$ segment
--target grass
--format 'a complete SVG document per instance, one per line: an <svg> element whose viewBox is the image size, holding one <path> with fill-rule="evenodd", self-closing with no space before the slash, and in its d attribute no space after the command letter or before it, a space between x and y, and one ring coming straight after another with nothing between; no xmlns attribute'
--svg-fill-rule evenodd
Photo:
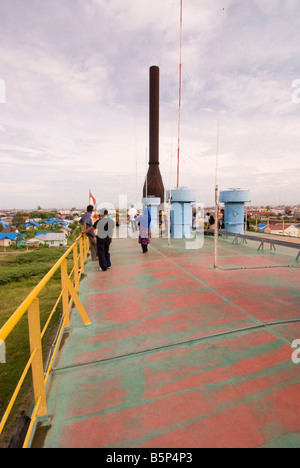
<svg viewBox="0 0 300 468"><path fill-rule="evenodd" d="M66 249L57 248L53 249L45 249L13 255L0 255L0 328L2 327L32 290L62 255ZM6 340L6 364L0 364L0 421L29 358L29 347L27 313ZM23 385L20 396L3 433L0 437L0 448L7 447L14 426L19 414L23 410L28 414L32 400L31 377L31 371L29 371L28 376ZM45 324L61 291L60 280L60 272L58 271L46 286L39 296L41 320L41 330ZM61 314L61 305L59 304L57 311L51 322L43 340L44 363L47 356L58 326L59 319Z"/></svg>

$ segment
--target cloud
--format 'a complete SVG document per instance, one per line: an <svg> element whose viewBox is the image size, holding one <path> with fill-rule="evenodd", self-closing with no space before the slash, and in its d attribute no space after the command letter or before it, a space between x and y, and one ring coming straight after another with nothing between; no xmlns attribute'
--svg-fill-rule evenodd
<svg viewBox="0 0 300 468"><path fill-rule="evenodd" d="M143 184L149 151L148 134L148 95L149 67L154 64L160 66L160 149L161 169L166 187L175 182L176 160L174 156L170 180L170 156L177 151L179 54L179 2L172 0L112 0L71 0L44 2L32 0L30 10L25 0L3 0L0 22L1 58L0 79L6 83L7 101L0 108L0 182L12 187L7 196L1 190L0 209L15 206L55 206L59 204L85 206L89 187L97 198L118 198L118 192L128 193L135 199ZM299 78L299 36L300 21L297 1L287 0L242 2L238 0L184 0L183 21L181 145L181 184L195 187L205 203L213 203L221 58L223 65L219 162L219 181L222 188L235 185L250 189L257 203L285 200L289 203L298 203L297 185L299 136L298 127L300 105L292 101L293 81ZM22 186L26 197L19 196Z"/></svg>

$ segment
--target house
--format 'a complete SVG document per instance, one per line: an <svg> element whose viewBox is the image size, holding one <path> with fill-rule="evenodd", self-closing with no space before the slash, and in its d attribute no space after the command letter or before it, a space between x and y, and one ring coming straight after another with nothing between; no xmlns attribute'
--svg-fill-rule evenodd
<svg viewBox="0 0 300 468"><path fill-rule="evenodd" d="M40 243L49 245L49 247L57 247L66 246L67 244L67 239L65 234L61 233L49 233L41 235L40 235L34 239Z"/></svg>
<svg viewBox="0 0 300 468"><path fill-rule="evenodd" d="M259 233L260 231L262 234L267 226L267 224L265 223L260 223L257 225L257 229Z"/></svg>
<svg viewBox="0 0 300 468"><path fill-rule="evenodd" d="M288 226L284 231L284 235L290 236L293 237L298 237L300 234L300 230L299 226L296 226L292 224L293 225Z"/></svg>
<svg viewBox="0 0 300 468"><path fill-rule="evenodd" d="M298 237L300 233L300 229L299 227L289 223L284 223L286 224L280 223L276 223L278 224L271 224L264 229L264 232L270 234L283 235L295 237Z"/></svg>
<svg viewBox="0 0 300 468"><path fill-rule="evenodd" d="M16 228L10 227L12 228L7 227L9 228L4 227L6 228L3 228L1 232L4 233L18 233L19 235L19 230Z"/></svg>
<svg viewBox="0 0 300 468"><path fill-rule="evenodd" d="M266 216L270 217L272 216L276 216L276 213L273 211L263 211L251 210L247 210L247 213L252 217L257 218L261 218L262 216L266 217Z"/></svg>
<svg viewBox="0 0 300 468"><path fill-rule="evenodd" d="M58 213L61 215L70 215L72 212L69 210L63 210Z"/></svg>
<svg viewBox="0 0 300 468"><path fill-rule="evenodd" d="M270 225L265 227L264 232L269 234L273 234L282 235L283 233L283 226L284 226L282 222L281 223L271 224ZM291 225L285 223L285 228L287 228Z"/></svg>
<svg viewBox="0 0 300 468"><path fill-rule="evenodd" d="M30 239L26 241L26 245L28 246L35 247L39 247L39 243L38 239L34 238L32 239Z"/></svg>
<svg viewBox="0 0 300 468"><path fill-rule="evenodd" d="M48 226L53 226L51 227L55 226L55 224L59 223L60 220L57 218L51 218L46 221L43 221L43 225L44 224Z"/></svg>
<svg viewBox="0 0 300 468"><path fill-rule="evenodd" d="M18 237L21 237L20 234L16 233L0 233L0 247L8 247L14 242L15 242Z"/></svg>
<svg viewBox="0 0 300 468"><path fill-rule="evenodd" d="M26 242L25 239L19 239L21 240L17 240L17 247L24 247L26 246Z"/></svg>
<svg viewBox="0 0 300 468"><path fill-rule="evenodd" d="M1 220L0 221L0 225L2 225L4 229L5 227L6 229L9 228L9 223L8 225L5 221Z"/></svg>
<svg viewBox="0 0 300 468"><path fill-rule="evenodd" d="M72 231L69 227L65 226L62 225L61 227L61 231L68 237L72 232Z"/></svg>
<svg viewBox="0 0 300 468"><path fill-rule="evenodd" d="M26 230L34 228L32 229L38 229L40 226L40 224L36 222L32 221L29 221L29 222L25 224L25 226Z"/></svg>

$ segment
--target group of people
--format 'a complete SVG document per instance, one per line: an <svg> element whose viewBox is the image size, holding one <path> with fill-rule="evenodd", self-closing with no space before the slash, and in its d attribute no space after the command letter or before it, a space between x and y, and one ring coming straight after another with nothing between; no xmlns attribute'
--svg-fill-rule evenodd
<svg viewBox="0 0 300 468"><path fill-rule="evenodd" d="M207 212L204 218L204 229L207 230L214 229L215 225L215 216L212 214L208 212ZM224 209L221 209L220 212L218 224L219 229L224 229L225 227L225 213Z"/></svg>
<svg viewBox="0 0 300 468"><path fill-rule="evenodd" d="M99 269L104 272L111 268L110 247L112 241L115 225L114 221L109 217L108 210L104 209L98 218L92 218L92 214L94 210L93 206L89 205L86 212L81 219L80 222L83 226L83 233L88 236L90 244L92 261L99 261ZM130 220L130 224L133 231L137 231L137 226L139 226L139 244L141 245L143 253L147 253L150 242L150 230L151 218L150 213L147 207L144 207L143 214L139 216L139 214L133 205L129 211Z"/></svg>
<svg viewBox="0 0 300 468"><path fill-rule="evenodd" d="M86 212L83 216L80 221L84 228L83 233L88 236L90 244L92 261L99 261L100 271L106 271L111 268L110 251L110 245L112 240L115 224L113 220L108 215L108 211L104 210L101 212L99 217L93 220L92 215L94 209L93 205L89 205Z"/></svg>

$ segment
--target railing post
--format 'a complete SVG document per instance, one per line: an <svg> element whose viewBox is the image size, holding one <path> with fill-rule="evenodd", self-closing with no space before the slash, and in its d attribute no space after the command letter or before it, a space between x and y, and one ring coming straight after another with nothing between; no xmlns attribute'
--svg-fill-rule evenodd
<svg viewBox="0 0 300 468"><path fill-rule="evenodd" d="M75 290L78 292L80 288L79 287L79 271L78 254L77 243L75 243L73 250L73 254L74 272L74 278Z"/></svg>
<svg viewBox="0 0 300 468"><path fill-rule="evenodd" d="M62 297L62 302L63 316L65 320L65 324L66 328L70 328L70 324L69 303L69 294L67 286L68 275L67 268L67 260L65 259L62 264L61 267L61 278L62 292L63 290Z"/></svg>
<svg viewBox="0 0 300 468"><path fill-rule="evenodd" d="M35 403L36 403L40 400L39 406L36 417L45 417L48 415L47 408L44 378L43 362L41 337L40 316L39 300L36 297L28 309L28 315L29 333L31 354L35 353L31 366L32 368L33 383Z"/></svg>
<svg viewBox="0 0 300 468"><path fill-rule="evenodd" d="M87 259L87 255L86 240L87 236L85 235L84 234L83 241L83 250L84 256L83 254L84 260L85 263Z"/></svg>
<svg viewBox="0 0 300 468"><path fill-rule="evenodd" d="M85 260L87 260L90 247L90 244L88 236L85 236L85 245L86 247L85 252L86 252L85 256Z"/></svg>
<svg viewBox="0 0 300 468"><path fill-rule="evenodd" d="M84 254L83 241L83 237L81 236L79 240L80 256L80 264L81 274L84 273Z"/></svg>

